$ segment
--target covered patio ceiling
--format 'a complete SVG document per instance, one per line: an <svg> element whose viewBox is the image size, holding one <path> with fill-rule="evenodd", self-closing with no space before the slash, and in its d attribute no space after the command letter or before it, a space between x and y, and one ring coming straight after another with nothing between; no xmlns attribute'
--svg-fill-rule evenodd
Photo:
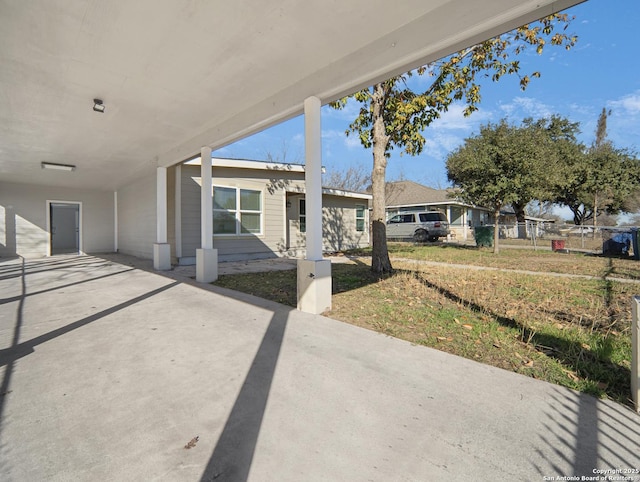
<svg viewBox="0 0 640 482"><path fill-rule="evenodd" d="M204 144L217 148L302 113L304 98L315 95L325 103L543 16L573 6L582 0L344 0L270 1L122 0L36 0L27 2L0 0L0 177L2 181L113 190L161 166L169 166L198 154ZM74 172L47 171L40 168L42 161L77 165ZM93 112L93 98L104 100L105 113Z"/></svg>

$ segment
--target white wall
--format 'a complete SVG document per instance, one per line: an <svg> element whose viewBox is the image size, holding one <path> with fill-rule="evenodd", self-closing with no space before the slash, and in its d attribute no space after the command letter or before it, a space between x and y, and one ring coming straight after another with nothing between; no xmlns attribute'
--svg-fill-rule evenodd
<svg viewBox="0 0 640 482"><path fill-rule="evenodd" d="M118 190L118 250L122 253L148 259L153 259L153 245L156 240L156 180L155 175L147 176Z"/></svg>
<svg viewBox="0 0 640 482"><path fill-rule="evenodd" d="M82 203L82 248L85 253L113 252L114 248L114 222L113 193L108 191L95 191L26 184L20 184L0 182L0 256L13 256L18 255L28 258L48 256L47 250L49 235L47 231L47 200L65 201Z"/></svg>

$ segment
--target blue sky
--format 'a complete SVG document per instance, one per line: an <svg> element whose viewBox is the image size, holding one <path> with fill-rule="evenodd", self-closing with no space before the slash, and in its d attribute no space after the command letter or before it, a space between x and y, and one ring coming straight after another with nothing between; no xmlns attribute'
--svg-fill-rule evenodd
<svg viewBox="0 0 640 482"><path fill-rule="evenodd" d="M608 122L608 137L618 147L640 152L640 55L636 46L640 19L640 2L636 0L590 0L565 12L576 16L567 31L579 36L578 44L570 51L548 47L540 57L532 51L519 56L523 74L539 70L543 77L532 80L526 91L520 91L517 77L506 76L498 82L484 81L481 92L482 101L477 112L466 118L462 115L463 105L455 105L424 131L427 144L421 156L401 156L394 150L387 169L387 180L407 179L438 188L449 187L446 175L445 162L448 153L463 143L465 138L478 132L480 125L506 118L513 123L519 123L526 117L538 118L558 114L580 123L582 141L589 145L593 140L597 118L603 107L612 110ZM301 116L216 151L214 156L264 160L269 155L287 162L304 163L303 117ZM355 103L340 112L325 106L322 111L323 163L327 171L344 170L353 165L360 165L371 171L372 153L361 146L356 137L347 137L344 132L356 114Z"/></svg>

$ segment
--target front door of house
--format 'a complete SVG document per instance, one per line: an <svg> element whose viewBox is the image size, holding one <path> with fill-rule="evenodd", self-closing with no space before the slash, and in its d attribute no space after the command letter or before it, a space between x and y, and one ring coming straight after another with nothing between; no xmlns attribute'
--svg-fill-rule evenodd
<svg viewBox="0 0 640 482"><path fill-rule="evenodd" d="M61 254L78 253L80 248L79 244L80 234L80 205L76 203L56 203L52 202L50 205L50 229L51 255Z"/></svg>

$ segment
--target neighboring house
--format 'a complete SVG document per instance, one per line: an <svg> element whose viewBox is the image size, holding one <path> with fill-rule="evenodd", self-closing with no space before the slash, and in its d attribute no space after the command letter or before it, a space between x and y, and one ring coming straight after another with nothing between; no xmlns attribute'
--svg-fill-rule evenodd
<svg viewBox="0 0 640 482"><path fill-rule="evenodd" d="M440 190L431 188L412 181L386 182L386 205L387 217L402 211L414 211L439 210L445 213L449 222L452 236L459 240L473 239L473 226L489 224L491 218L489 209L470 205L449 197L450 190Z"/></svg>
<svg viewBox="0 0 640 482"><path fill-rule="evenodd" d="M307 223L304 182L304 166L295 164L279 164L257 161L214 158L212 170L213 184L213 246L217 249L220 261L288 256L299 257L304 256L306 243L305 235ZM323 189L323 251L331 252L369 245L368 203L372 196L367 194L328 189ZM172 257L181 264L195 264L196 249L200 246L200 158L187 162L175 169L175 188L173 198L177 200L174 221L169 220L169 232L174 232Z"/></svg>
<svg viewBox="0 0 640 482"><path fill-rule="evenodd" d="M501 210L499 220L501 238L522 238L543 237L555 220L525 215L525 224L519 226L517 220L515 212L512 207L507 207Z"/></svg>

